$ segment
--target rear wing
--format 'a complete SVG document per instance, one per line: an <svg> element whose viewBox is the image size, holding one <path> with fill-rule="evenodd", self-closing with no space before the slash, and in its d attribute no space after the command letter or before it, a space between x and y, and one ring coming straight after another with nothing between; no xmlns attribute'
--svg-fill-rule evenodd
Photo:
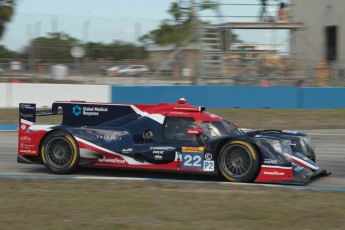
<svg viewBox="0 0 345 230"><path fill-rule="evenodd" d="M68 102L53 102L51 110L44 110L36 111L36 104L32 103L19 103L19 123L31 125L36 122L36 117L41 116L62 115L62 121L61 125L76 127L87 126L96 126L112 120L132 114L136 114L131 105L123 104L110 104L94 103L90 103L83 101L72 101Z"/></svg>
<svg viewBox="0 0 345 230"><path fill-rule="evenodd" d="M55 110L43 110L37 111L36 108L36 104L32 103L20 103L19 106L19 122L21 122L23 120L33 123L37 122L36 121L36 117L39 116L45 116L58 115L62 115L63 113L62 111L57 109Z"/></svg>

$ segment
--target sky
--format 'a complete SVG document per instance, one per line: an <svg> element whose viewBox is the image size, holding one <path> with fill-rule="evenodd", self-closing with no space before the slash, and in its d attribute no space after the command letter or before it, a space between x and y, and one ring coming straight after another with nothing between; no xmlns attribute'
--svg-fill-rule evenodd
<svg viewBox="0 0 345 230"><path fill-rule="evenodd" d="M0 43L10 49L18 51L24 48L29 42L33 38L46 35L51 32L64 32L73 37L85 42L91 41L96 42L110 43L115 40L119 40L129 42L137 42L137 38L158 27L161 22L165 19L171 19L171 17L167 12L170 5L175 0L66 0L17 0L16 12L12 20L7 26L5 34ZM286 38L282 32L273 32L267 31L254 33L250 32L238 31L240 38L247 42L271 43L272 42L285 42ZM257 16L260 10L260 6L234 7L225 6L222 10L222 14L234 16L235 15ZM222 3L230 2L233 3L259 3L259 1L253 0L221 0ZM213 16L214 12L203 12L208 16ZM206 20L212 20L211 17Z"/></svg>

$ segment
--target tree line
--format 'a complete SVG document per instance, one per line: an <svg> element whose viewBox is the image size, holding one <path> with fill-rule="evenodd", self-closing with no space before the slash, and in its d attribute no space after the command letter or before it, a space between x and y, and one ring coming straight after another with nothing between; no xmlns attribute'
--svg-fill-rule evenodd
<svg viewBox="0 0 345 230"><path fill-rule="evenodd" d="M126 59L144 59L148 57L144 47L132 43L120 41L114 41L108 44L97 42L82 43L78 39L61 32L56 33L50 33L46 36L33 39L28 46L27 46L21 51L12 51L0 44L0 59L25 59L29 58L34 59L40 63L50 62L54 62L58 61L63 63L68 62L73 62L73 57L70 55L72 47L78 46L83 48L86 52L85 57L95 60L101 60L118 61Z"/></svg>
<svg viewBox="0 0 345 230"><path fill-rule="evenodd" d="M37 63L53 62L57 61L62 62L73 62L73 58L70 53L71 47L79 46L85 49L86 57L92 60L100 60L119 61L127 59L146 59L148 55L143 45L154 44L164 45L169 44L175 44L178 46L182 46L190 42L196 42L196 38L192 36L195 31L195 24L206 24L209 22L201 21L197 16L197 12L205 10L217 10L217 4L210 0L200 0L198 1L176 1L170 4L168 11L171 18L162 21L158 28L151 31L139 38L139 41L142 45L116 40L110 43L92 42L84 43L76 38L72 37L65 33L61 32L49 33L45 36L34 38L22 51L12 51L0 44L0 59L12 59L16 58L25 59L34 59ZM16 0L0 0L0 40L5 30L5 24L9 22L13 15L16 4ZM236 35L231 33L231 41L239 41Z"/></svg>

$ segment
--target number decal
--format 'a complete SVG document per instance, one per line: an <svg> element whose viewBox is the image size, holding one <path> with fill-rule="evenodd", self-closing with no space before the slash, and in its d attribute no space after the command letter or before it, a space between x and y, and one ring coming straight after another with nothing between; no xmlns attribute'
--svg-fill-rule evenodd
<svg viewBox="0 0 345 230"><path fill-rule="evenodd" d="M203 169L203 159L201 154L195 154L187 153L183 153L182 160L182 164L183 168L188 168Z"/></svg>
<svg viewBox="0 0 345 230"><path fill-rule="evenodd" d="M194 162L193 166L197 167L201 167L201 163L202 159L200 155L195 155L193 158Z"/></svg>
<svg viewBox="0 0 345 230"><path fill-rule="evenodd" d="M194 166L191 164L192 158L192 156L190 155L185 155L183 159L187 161L184 162L184 166L190 167Z"/></svg>

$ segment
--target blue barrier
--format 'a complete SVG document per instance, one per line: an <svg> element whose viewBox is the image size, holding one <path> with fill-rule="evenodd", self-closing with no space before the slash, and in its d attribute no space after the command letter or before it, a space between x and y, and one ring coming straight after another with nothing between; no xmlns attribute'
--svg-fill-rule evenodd
<svg viewBox="0 0 345 230"><path fill-rule="evenodd" d="M0 124L0 130L5 131L17 131L18 129L18 125L16 124Z"/></svg>
<svg viewBox="0 0 345 230"><path fill-rule="evenodd" d="M221 86L112 86L112 102L124 103L155 104L159 102L176 102L179 98L183 97L187 99L188 103L205 106L209 108L283 108L298 108L302 88L290 87L249 87Z"/></svg>
<svg viewBox="0 0 345 230"><path fill-rule="evenodd" d="M125 103L154 104L161 102L173 102L182 97L186 98L188 103L205 106L209 108L269 108L292 109L300 108L301 109L320 109L345 108L345 88L309 88L287 87L282 87L230 86L112 86L112 102Z"/></svg>
<svg viewBox="0 0 345 230"><path fill-rule="evenodd" d="M306 88L303 92L303 98L302 105L303 103L303 108L310 109L318 109L339 108L345 108L345 88Z"/></svg>

